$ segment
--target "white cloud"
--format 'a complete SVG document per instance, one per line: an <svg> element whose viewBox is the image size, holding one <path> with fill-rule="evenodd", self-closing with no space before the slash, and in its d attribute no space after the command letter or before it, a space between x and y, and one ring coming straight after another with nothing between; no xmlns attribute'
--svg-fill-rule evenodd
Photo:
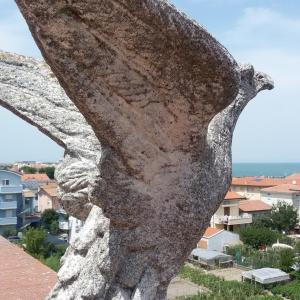
<svg viewBox="0 0 300 300"><path fill-rule="evenodd" d="M299 34L300 28L300 19L296 19L290 18L280 13L269 8L253 7L255 8L246 8L243 14L237 22L235 28L234 28L226 33L225 37L228 43L239 47L244 46L251 46L253 47L269 45L268 46L288 47L295 46L300 47L300 40L296 38Z"/></svg>
<svg viewBox="0 0 300 300"><path fill-rule="evenodd" d="M250 62L257 68L272 75L275 81L278 91L299 91L300 85L299 67L300 63L300 40L295 38L299 35L300 29L300 19L292 19L276 11L266 8L247 8L237 22L234 28L225 34L225 43L235 58L241 62Z"/></svg>
<svg viewBox="0 0 300 300"><path fill-rule="evenodd" d="M225 33L225 44L236 59L241 62L251 62L255 68L271 75L275 82L275 89L270 92L266 92L260 95L249 104L239 120L235 135L233 146L234 160L239 161L299 161L300 143L294 139L298 136L298 129L300 125L299 115L300 107L300 78L299 74L300 58L300 41L298 37L300 29L300 18L291 18L271 8L246 8L233 28Z"/></svg>

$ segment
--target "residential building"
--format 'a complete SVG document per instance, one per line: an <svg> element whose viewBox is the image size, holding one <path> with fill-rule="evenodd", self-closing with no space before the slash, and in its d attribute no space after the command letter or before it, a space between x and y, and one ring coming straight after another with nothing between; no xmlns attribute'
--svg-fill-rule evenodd
<svg viewBox="0 0 300 300"><path fill-rule="evenodd" d="M40 221L40 216L37 212L37 203L35 194L31 190L27 189L23 189L23 205L24 209L22 213L19 216L23 218L23 227L39 223Z"/></svg>
<svg viewBox="0 0 300 300"><path fill-rule="evenodd" d="M24 209L28 215L31 215L35 213L35 197L34 193L30 190L28 189L24 189L22 193L23 194L24 208Z"/></svg>
<svg viewBox="0 0 300 300"><path fill-rule="evenodd" d="M246 225L252 223L252 215L246 213L240 212L240 204L242 201L246 201L246 198L235 192L229 191L225 197L225 198L221 205L213 216L211 220L211 227L219 229L224 229L235 232Z"/></svg>
<svg viewBox="0 0 300 300"><path fill-rule="evenodd" d="M283 178L277 178L255 177L243 177L239 178L235 177L232 180L231 191L238 193L243 196L250 200L260 200L261 198L261 190L265 188L273 187L279 185L284 184L292 180L290 180Z"/></svg>
<svg viewBox="0 0 300 300"><path fill-rule="evenodd" d="M269 215L272 209L272 206L260 200L248 200L240 202L239 209L240 209L240 213L246 213L252 215L253 221L258 218L263 217Z"/></svg>
<svg viewBox="0 0 300 300"><path fill-rule="evenodd" d="M220 229L209 227L205 232L202 239L199 242L197 246L199 248L213 251L224 252L226 247L238 244L241 244L240 239L238 234L228 231Z"/></svg>
<svg viewBox="0 0 300 300"><path fill-rule="evenodd" d="M21 178L21 174L6 170L0 170L0 234L7 230L11 229L15 230L23 226L23 217L18 216L23 212L23 202Z"/></svg>
<svg viewBox="0 0 300 300"><path fill-rule="evenodd" d="M53 182L53 180L50 180L46 173L36 174L29 174L23 173L21 177L22 183L24 189L32 191L34 195L34 203L33 201L34 210L37 211L38 209L38 192L41 185L44 185L48 183Z"/></svg>
<svg viewBox="0 0 300 300"><path fill-rule="evenodd" d="M40 187L38 194L38 211L42 213L44 211L47 209L51 209L60 210L61 208L61 204L59 203L58 196L58 188L57 183L52 182L44 185Z"/></svg>
<svg viewBox="0 0 300 300"><path fill-rule="evenodd" d="M261 194L261 199L266 203L272 206L272 205L276 205L280 202L284 202L290 205L291 205L295 206L293 207L298 210L299 218L300 216L300 185L295 183L297 182L295 181L294 180L294 184L284 184L268 188L262 189Z"/></svg>

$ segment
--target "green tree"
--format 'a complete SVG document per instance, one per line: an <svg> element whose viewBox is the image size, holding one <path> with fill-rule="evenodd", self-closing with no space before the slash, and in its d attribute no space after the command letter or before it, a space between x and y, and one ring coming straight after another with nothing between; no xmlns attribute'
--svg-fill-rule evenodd
<svg viewBox="0 0 300 300"><path fill-rule="evenodd" d="M261 246L265 245L266 246L273 245L271 244L275 243L278 237L278 234L270 229L265 227L250 226L240 230L240 238L243 243L257 249Z"/></svg>
<svg viewBox="0 0 300 300"><path fill-rule="evenodd" d="M41 168L39 169L39 173L46 173L47 175L50 179L54 179L55 167L44 167L46 168Z"/></svg>
<svg viewBox="0 0 300 300"><path fill-rule="evenodd" d="M49 230L50 228L50 233L55 235L58 234L59 230L59 222L56 220L54 220L50 225Z"/></svg>
<svg viewBox="0 0 300 300"><path fill-rule="evenodd" d="M255 218L254 219L252 225L257 227L261 227L272 228L271 212L270 214L269 212L267 215Z"/></svg>
<svg viewBox="0 0 300 300"><path fill-rule="evenodd" d="M300 255L300 242L298 241L295 245L295 247L294 248L296 253Z"/></svg>
<svg viewBox="0 0 300 300"><path fill-rule="evenodd" d="M44 251L45 247L45 243L46 233L44 229L39 228L37 229L30 227L27 231L23 237L23 242L26 246L26 250L31 254L36 257L42 255Z"/></svg>
<svg viewBox="0 0 300 300"><path fill-rule="evenodd" d="M271 218L271 224L272 228L277 230L281 232L284 231L287 233L290 231L294 229L299 222L297 209L294 208L293 205L290 205L285 202L280 202L275 206L273 206L271 213L270 220Z"/></svg>
<svg viewBox="0 0 300 300"><path fill-rule="evenodd" d="M280 251L279 260L279 265L280 269L286 272L289 272L291 269L291 267L294 263L294 257L295 257L294 253L292 249L284 249Z"/></svg>
<svg viewBox="0 0 300 300"><path fill-rule="evenodd" d="M51 224L56 221L57 223L59 219L59 214L53 209L46 209L42 214L41 216L41 220L42 224L46 229L50 230Z"/></svg>
<svg viewBox="0 0 300 300"><path fill-rule="evenodd" d="M37 173L37 169L29 166L24 166L22 167L21 168L21 169L24 173L29 174L33 174Z"/></svg>

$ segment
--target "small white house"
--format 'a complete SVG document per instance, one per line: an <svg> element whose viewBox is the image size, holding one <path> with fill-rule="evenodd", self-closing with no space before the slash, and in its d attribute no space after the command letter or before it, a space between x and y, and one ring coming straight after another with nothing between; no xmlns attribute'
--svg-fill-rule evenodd
<svg viewBox="0 0 300 300"><path fill-rule="evenodd" d="M203 238L200 240L197 246L198 248L203 249L214 251L222 252L224 251L226 246L230 246L238 244L242 243L241 242L238 234L225 230L209 227L204 234Z"/></svg>

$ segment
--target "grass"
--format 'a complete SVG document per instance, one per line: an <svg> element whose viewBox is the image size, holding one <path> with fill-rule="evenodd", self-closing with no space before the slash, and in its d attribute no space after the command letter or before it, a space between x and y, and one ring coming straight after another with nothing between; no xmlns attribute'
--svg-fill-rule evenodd
<svg viewBox="0 0 300 300"><path fill-rule="evenodd" d="M42 257L39 258L40 261L47 266L56 272L58 272L60 268L60 258L62 258L58 255L53 255L51 256L46 258Z"/></svg>
<svg viewBox="0 0 300 300"><path fill-rule="evenodd" d="M281 295L289 299L294 300L300 300L300 280L296 280L284 285L278 285L271 289L271 291L275 294Z"/></svg>
<svg viewBox="0 0 300 300"><path fill-rule="evenodd" d="M195 296L190 297L180 298L178 299L201 300L266 300L276 300L283 299L279 296L270 295L262 288L258 286L256 287L249 283L244 283L236 281L226 281L214 275L204 273L203 271L186 266L184 266L180 272L180 277L187 279L200 286L208 288L212 292L207 294L199 294Z"/></svg>

